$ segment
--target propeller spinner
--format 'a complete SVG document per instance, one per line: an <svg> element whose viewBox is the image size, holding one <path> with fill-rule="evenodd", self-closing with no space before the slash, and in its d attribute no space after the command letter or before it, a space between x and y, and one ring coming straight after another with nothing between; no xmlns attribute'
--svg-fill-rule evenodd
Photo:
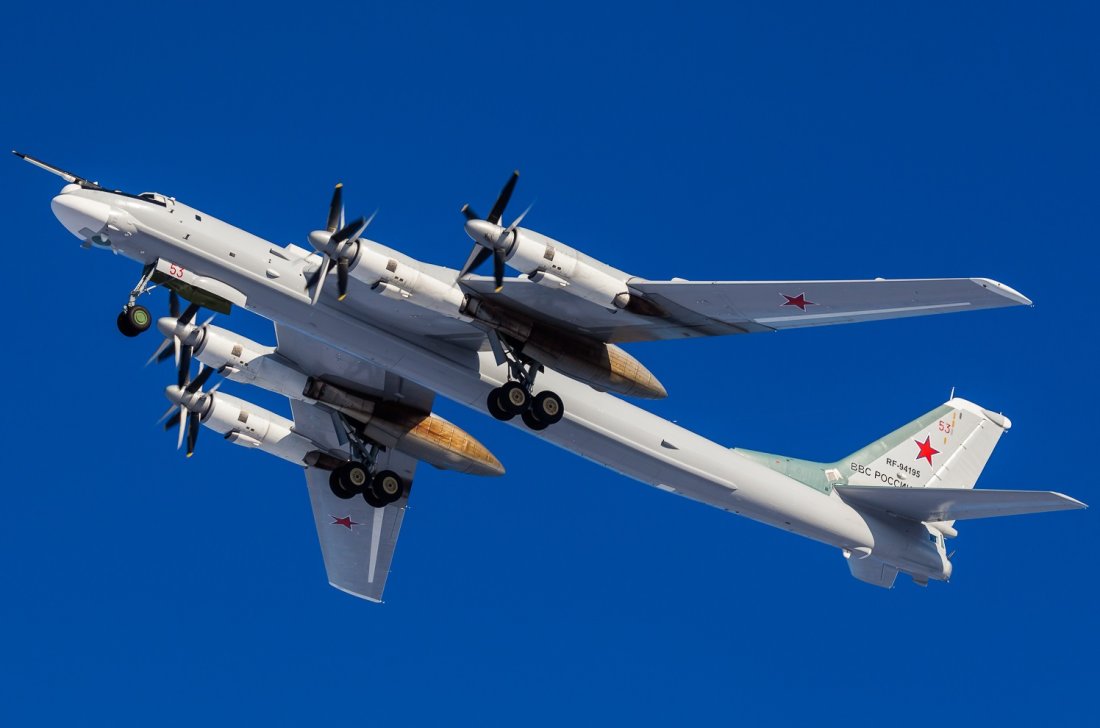
<svg viewBox="0 0 1100 728"><path fill-rule="evenodd" d="M502 290L505 262L505 254L514 241L514 233L531 208L529 207L505 228L500 223L518 181L519 173L516 169L503 187L487 218L481 219L468 204L463 206L461 211L466 217L465 231L474 240L475 246L459 274L460 278L477 268L491 256L493 260L493 274L496 291Z"/></svg>

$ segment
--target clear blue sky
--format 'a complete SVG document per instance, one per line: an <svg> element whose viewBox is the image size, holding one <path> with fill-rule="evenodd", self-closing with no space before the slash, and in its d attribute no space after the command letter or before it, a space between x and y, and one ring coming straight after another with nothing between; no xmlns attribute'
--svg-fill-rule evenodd
<svg viewBox="0 0 1100 728"><path fill-rule="evenodd" d="M304 6L59 2L9 6L3 47L3 142L122 189L163 191L279 243L300 243L323 221L332 183L344 180L350 215L380 209L371 236L425 260L459 266L469 252L459 206L487 206L513 167L523 171L513 210L538 202L524 223L640 276L739 279L990 276L1034 298L1035 308L632 348L669 388L669 400L645 406L723 443L822 459L837 458L958 393L1014 419L979 486L1062 490L1096 506L1096 358L1098 22L1092 3L904 3L668 5L402 3ZM140 271L118 258L82 250L49 213L58 181L12 158L0 165L8 255L0 293L7 314L4 501L0 513L0 722L7 724L256 724L775 723L870 725L1092 723L1098 670L1097 511L962 523L953 583L918 589L903 577L889 593L854 581L835 550L647 488L447 401L438 410L493 448L509 475L489 482L422 468L381 608L327 587L300 471L205 434L189 462L154 424L171 371L140 366L157 342L118 336L113 317ZM238 311L220 322L271 343L270 324ZM285 411L275 400L230 384L227 389Z"/></svg>

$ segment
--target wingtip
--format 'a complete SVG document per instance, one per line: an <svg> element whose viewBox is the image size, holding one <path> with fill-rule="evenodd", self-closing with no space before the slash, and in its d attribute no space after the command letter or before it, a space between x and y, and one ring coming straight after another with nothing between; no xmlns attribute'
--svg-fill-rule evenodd
<svg viewBox="0 0 1100 728"><path fill-rule="evenodd" d="M1012 301L1014 305L1035 306L1032 300L1016 290L998 281L984 278L974 278L973 281L981 286L998 294Z"/></svg>

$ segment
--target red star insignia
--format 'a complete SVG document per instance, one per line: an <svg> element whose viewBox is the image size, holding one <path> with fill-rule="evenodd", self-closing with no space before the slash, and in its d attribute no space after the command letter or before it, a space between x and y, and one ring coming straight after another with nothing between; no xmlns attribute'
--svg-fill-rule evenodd
<svg viewBox="0 0 1100 728"><path fill-rule="evenodd" d="M930 466L932 463L932 456L939 453L930 443L930 436L926 436L925 442L915 441L919 448L919 452L916 459L926 459Z"/></svg>
<svg viewBox="0 0 1100 728"><path fill-rule="evenodd" d="M797 296L792 296L785 294L780 294L787 300L780 306L794 306L799 308L800 310L805 311L807 306L818 305L816 303L806 300L804 291Z"/></svg>
<svg viewBox="0 0 1100 728"><path fill-rule="evenodd" d="M349 515L342 518L339 518L334 516L330 516L333 520L332 525L339 525L351 530L354 525L361 525L360 523L353 521Z"/></svg>

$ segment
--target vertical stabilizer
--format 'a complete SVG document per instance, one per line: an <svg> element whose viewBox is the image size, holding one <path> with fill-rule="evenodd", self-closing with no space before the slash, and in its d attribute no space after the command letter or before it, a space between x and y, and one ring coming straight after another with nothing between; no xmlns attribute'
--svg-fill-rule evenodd
<svg viewBox="0 0 1100 728"><path fill-rule="evenodd" d="M863 448L837 463L836 467L851 485L899 487L973 488L1003 432L1011 427L1010 421L1002 415L990 412L966 400L954 398L945 404Z"/></svg>

